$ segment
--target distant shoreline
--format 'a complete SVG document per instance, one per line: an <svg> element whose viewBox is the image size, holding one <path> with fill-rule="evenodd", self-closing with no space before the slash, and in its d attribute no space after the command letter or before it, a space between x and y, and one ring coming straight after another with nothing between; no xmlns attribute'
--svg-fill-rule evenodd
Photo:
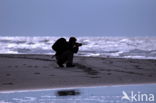
<svg viewBox="0 0 156 103"><path fill-rule="evenodd" d="M106 56L92 56L80 55L76 55L78 54L74 55L74 57L81 57L94 58L110 58L114 59L112 58L117 59L130 59L143 60L156 60L156 58L138 58L124 57L120 57ZM27 54L25 53L20 53L16 54L12 53L13 54L9 53L0 53L0 55L28 55L29 56L34 55L38 56L36 55L40 56L45 55L46 56L50 56L51 57L55 55L55 53L50 53L52 54L48 53L50 54L45 53L41 54L37 53L36 54L34 53L30 54L32 53Z"/></svg>
<svg viewBox="0 0 156 103"><path fill-rule="evenodd" d="M60 87L54 88L38 88L34 89L36 88L30 89L32 88L26 89L22 89L8 90L0 90L0 93L7 93L22 92L26 92L41 91L56 90L72 89L78 89L82 88L80 89L85 88L93 88L108 87L119 87L134 86L143 86L147 87L145 86L155 85L156 87L156 83L138 83L134 84L125 84L119 85L121 84L113 85L104 85L90 86L84 86L72 87L58 88Z"/></svg>

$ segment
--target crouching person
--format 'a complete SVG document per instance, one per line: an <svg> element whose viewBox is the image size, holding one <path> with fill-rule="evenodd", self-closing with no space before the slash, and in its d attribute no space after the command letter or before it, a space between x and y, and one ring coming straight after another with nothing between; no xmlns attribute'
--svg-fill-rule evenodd
<svg viewBox="0 0 156 103"><path fill-rule="evenodd" d="M52 47L55 52L56 52L55 57L56 55L56 60L59 67L64 67L63 63L64 65L66 62L66 67L74 67L75 65L73 63L73 59L74 53L77 53L79 49L79 46L83 45L79 43L76 43L76 39L75 37L71 37L67 43L66 39L62 38L58 39L53 45Z"/></svg>

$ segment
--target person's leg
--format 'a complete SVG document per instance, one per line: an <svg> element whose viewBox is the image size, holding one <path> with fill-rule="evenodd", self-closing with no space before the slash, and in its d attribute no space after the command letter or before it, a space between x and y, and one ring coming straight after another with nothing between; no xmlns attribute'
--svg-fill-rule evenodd
<svg viewBox="0 0 156 103"><path fill-rule="evenodd" d="M57 55L56 58L57 63L59 67L65 67L63 65L65 61L64 60L62 55Z"/></svg>
<svg viewBox="0 0 156 103"><path fill-rule="evenodd" d="M73 62L73 52L69 51L65 51L62 55L56 56L57 63L60 67L64 67L63 65L66 61L66 67L74 67Z"/></svg>
<svg viewBox="0 0 156 103"><path fill-rule="evenodd" d="M67 51L65 55L66 55L66 67L74 67L76 65L73 65L73 54L74 56L73 52L69 51Z"/></svg>

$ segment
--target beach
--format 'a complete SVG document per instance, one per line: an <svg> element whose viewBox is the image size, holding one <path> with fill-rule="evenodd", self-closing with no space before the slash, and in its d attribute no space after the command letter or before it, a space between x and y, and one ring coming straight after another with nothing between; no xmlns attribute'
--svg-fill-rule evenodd
<svg viewBox="0 0 156 103"><path fill-rule="evenodd" d="M90 57L78 56L74 57L74 62L76 65L76 67L70 68L59 68L56 63L55 58L52 58L52 55L36 54L0 54L0 91L24 90L39 89L44 89L63 88L76 87L99 86L113 85L136 84L141 84L156 83L156 60L148 59L138 59L122 58L94 57Z"/></svg>

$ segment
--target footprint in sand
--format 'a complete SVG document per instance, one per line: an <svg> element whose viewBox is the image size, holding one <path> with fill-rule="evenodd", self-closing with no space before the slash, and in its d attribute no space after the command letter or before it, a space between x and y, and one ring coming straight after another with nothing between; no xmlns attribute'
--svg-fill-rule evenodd
<svg viewBox="0 0 156 103"><path fill-rule="evenodd" d="M18 65L13 66L16 68L18 68Z"/></svg>
<svg viewBox="0 0 156 103"><path fill-rule="evenodd" d="M73 72L82 73L82 71L75 71L77 70L73 71Z"/></svg>
<svg viewBox="0 0 156 103"><path fill-rule="evenodd" d="M12 68L12 66L8 66L8 68Z"/></svg>
<svg viewBox="0 0 156 103"><path fill-rule="evenodd" d="M40 75L40 73L38 72L34 72L35 75Z"/></svg>
<svg viewBox="0 0 156 103"><path fill-rule="evenodd" d="M6 76L10 76L12 75L8 73L7 75L6 73Z"/></svg>
<svg viewBox="0 0 156 103"><path fill-rule="evenodd" d="M142 68L137 65L135 65L135 68L138 69L144 69Z"/></svg>
<svg viewBox="0 0 156 103"><path fill-rule="evenodd" d="M106 71L104 69L100 69L100 71Z"/></svg>
<svg viewBox="0 0 156 103"><path fill-rule="evenodd" d="M2 83L2 85L13 85L13 83L11 82L7 82L9 83Z"/></svg>
<svg viewBox="0 0 156 103"><path fill-rule="evenodd" d="M52 74L50 75L48 76L56 76Z"/></svg>
<svg viewBox="0 0 156 103"><path fill-rule="evenodd" d="M36 65L33 67L38 68L38 66Z"/></svg>
<svg viewBox="0 0 156 103"><path fill-rule="evenodd" d="M30 68L34 67L30 65L26 67L28 67Z"/></svg>
<svg viewBox="0 0 156 103"><path fill-rule="evenodd" d="M107 73L107 75L111 75L113 73Z"/></svg>
<svg viewBox="0 0 156 103"><path fill-rule="evenodd" d="M148 75L148 77L153 77L153 75Z"/></svg>
<svg viewBox="0 0 156 103"><path fill-rule="evenodd" d="M93 76L95 77L89 77L92 78L102 78L98 76Z"/></svg>
<svg viewBox="0 0 156 103"><path fill-rule="evenodd" d="M129 63L136 63L133 61L129 60Z"/></svg>
<svg viewBox="0 0 156 103"><path fill-rule="evenodd" d="M48 66L43 66L43 68L48 68Z"/></svg>
<svg viewBox="0 0 156 103"><path fill-rule="evenodd" d="M88 72L88 74L93 75L97 75L97 72L93 72L95 71L91 72Z"/></svg>

